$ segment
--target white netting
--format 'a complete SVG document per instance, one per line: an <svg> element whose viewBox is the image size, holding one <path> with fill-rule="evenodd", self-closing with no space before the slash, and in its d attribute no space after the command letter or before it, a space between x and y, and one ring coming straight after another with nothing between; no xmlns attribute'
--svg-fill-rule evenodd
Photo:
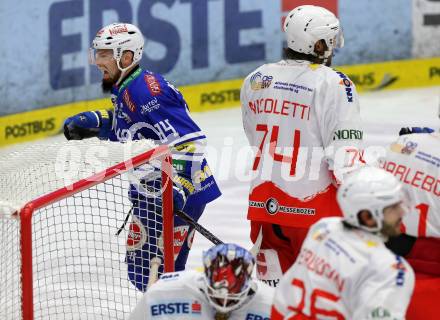
<svg viewBox="0 0 440 320"><path fill-rule="evenodd" d="M160 194L161 195L160 161L153 161L141 166L136 173L125 173L42 208L34 213L32 221L32 234L34 305L34 319L126 319L142 293L135 289L134 282L139 287L144 287L148 279L141 275L148 274L148 260L155 256L164 256L160 247L162 227ZM117 143L103 142L93 139L87 141L34 144L29 147L20 147L11 152L0 152L0 165L2 169L0 176L0 199L3 210L0 221L0 319L11 320L21 319L20 302L21 298L20 273L20 220L5 218L14 210L31 200L82 179L152 148L152 144L147 141L139 141L130 146ZM127 260L133 268L129 271Z"/></svg>
<svg viewBox="0 0 440 320"><path fill-rule="evenodd" d="M56 140L45 142L19 145L0 151L0 215L9 213L12 209L19 209L27 202L40 196L69 185L76 181L86 178L107 168L154 148L154 142L147 140L142 140L124 143L101 141L95 138L79 141L62 141Z"/></svg>

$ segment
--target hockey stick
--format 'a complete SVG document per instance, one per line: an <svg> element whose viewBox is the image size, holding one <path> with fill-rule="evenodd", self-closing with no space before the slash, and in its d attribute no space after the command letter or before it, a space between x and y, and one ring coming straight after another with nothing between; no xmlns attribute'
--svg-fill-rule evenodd
<svg viewBox="0 0 440 320"><path fill-rule="evenodd" d="M225 243L222 241L213 234L208 230L198 223L192 219L189 215L184 212L179 210L175 210L175 214L185 222L187 223L206 238L216 245L221 244Z"/></svg>
<svg viewBox="0 0 440 320"><path fill-rule="evenodd" d="M222 241L204 227L192 219L189 215L182 211L176 209L175 214L183 220L190 225L207 239L209 240L216 245L221 244L225 243ZM262 232L262 228L260 228L258 236L254 244L250 250L249 250L252 255L256 256L260 248L262 240L263 235Z"/></svg>
<svg viewBox="0 0 440 320"><path fill-rule="evenodd" d="M147 286L147 289L151 287L157 281L159 277L159 268L162 263L162 259L159 257L155 257L151 259L150 263L149 274L149 278Z"/></svg>

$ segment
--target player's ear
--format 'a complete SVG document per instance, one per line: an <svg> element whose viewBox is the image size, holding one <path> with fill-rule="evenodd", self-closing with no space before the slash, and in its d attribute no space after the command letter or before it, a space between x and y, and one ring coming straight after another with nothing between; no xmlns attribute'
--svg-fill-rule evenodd
<svg viewBox="0 0 440 320"><path fill-rule="evenodd" d="M125 51L124 52L121 58L121 66L124 68L131 65L133 61L133 58L134 56L132 51L127 51L129 50Z"/></svg>

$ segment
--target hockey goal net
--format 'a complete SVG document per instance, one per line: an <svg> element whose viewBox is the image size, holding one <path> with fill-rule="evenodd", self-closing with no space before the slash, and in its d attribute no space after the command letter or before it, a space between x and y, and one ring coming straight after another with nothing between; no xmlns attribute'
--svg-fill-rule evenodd
<svg viewBox="0 0 440 320"><path fill-rule="evenodd" d="M148 259L159 256L165 264L159 271L174 271L172 205L171 158L168 147L162 146L157 147L148 141L140 141L123 144L90 139L85 141L67 142L54 141L15 148L11 151L0 152L0 320L65 319L126 319L142 294L129 280L126 256L142 241L149 243L142 255ZM144 228L133 222L135 206L146 206L144 201L133 201L134 195L138 196L146 191L149 203L148 226ZM146 181L150 182L146 188Z"/></svg>

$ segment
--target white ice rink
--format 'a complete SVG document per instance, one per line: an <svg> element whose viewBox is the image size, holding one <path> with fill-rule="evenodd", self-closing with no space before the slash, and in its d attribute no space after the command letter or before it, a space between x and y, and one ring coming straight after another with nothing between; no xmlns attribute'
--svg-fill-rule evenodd
<svg viewBox="0 0 440 320"><path fill-rule="evenodd" d="M242 129L241 110L236 108L203 113L196 113L192 116L208 137L207 159L223 194L220 198L208 205L199 222L225 242L233 242L248 248L252 246L249 237L249 224L246 219L249 182L245 180L252 162L247 147L248 143ZM431 88L365 93L360 96L361 114L364 121L365 139L366 145L386 146L396 137L401 126L425 126L438 129L440 125L440 120L438 116L440 101L440 87L431 87ZM202 252L213 245L201 235L196 234L192 250L189 257L188 268L196 268L201 266L201 260ZM61 136L54 139L64 140ZM114 292L118 292L118 288L115 288ZM123 242L125 238L121 238Z"/></svg>

